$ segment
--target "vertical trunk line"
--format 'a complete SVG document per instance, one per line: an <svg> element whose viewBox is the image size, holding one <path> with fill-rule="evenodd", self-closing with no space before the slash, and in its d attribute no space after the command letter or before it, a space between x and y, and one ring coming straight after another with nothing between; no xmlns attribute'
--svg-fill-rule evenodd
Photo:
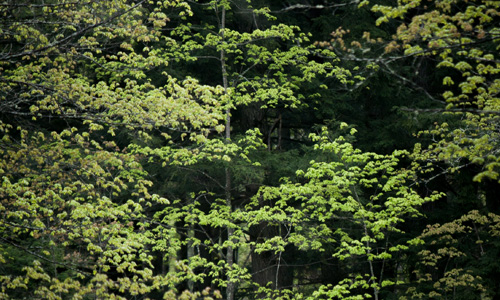
<svg viewBox="0 0 500 300"><path fill-rule="evenodd" d="M188 231L188 236L187 253L187 257L188 261L192 261L191 260L195 255L194 247L193 245L194 231L193 226L195 225L190 225ZM191 293L194 291L194 281L192 280L188 280L188 288Z"/></svg>
<svg viewBox="0 0 500 300"><path fill-rule="evenodd" d="M230 170L227 166L225 169L225 193L226 203L230 215L232 212L231 185L231 174ZM220 57L224 92L224 95L228 96L228 81L225 60L225 51L222 46L220 53ZM231 137L231 106L228 101L226 111L225 142L229 144ZM226 300L234 300L235 286L234 282L231 282L231 276L227 275L227 287ZM221 42L224 43L225 35L225 28L226 8L222 5L220 28ZM230 244L227 248L226 263L230 271L234 263L234 249ZM233 242L234 229L228 226L227 231L227 238L229 243Z"/></svg>
<svg viewBox="0 0 500 300"><path fill-rule="evenodd" d="M370 269L370 274L372 278L370 280L375 279L375 273L373 265L372 260L368 259L368 261ZM374 294L374 299L377 300L378 300L379 289L378 288L375 284L373 288ZM372 252L370 249L370 242L367 240L365 244L367 249L367 251L368 257ZM369 236L368 230L366 225L363 221L364 233L365 231L365 236Z"/></svg>
<svg viewBox="0 0 500 300"><path fill-rule="evenodd" d="M371 280L375 280L375 274L374 267L372 261L373 260L368 259L368 262L370 270L370 274L372 278L369 279ZM376 284L373 286L374 298L376 300L380 299L379 298L378 296L379 294L379 289ZM361 217L363 218L363 225L364 233L366 237L369 237L369 234L368 229L366 225L366 221L365 217ZM367 252L367 256L369 259L369 257L372 252L370 248L370 242L368 238L365 244ZM353 193L357 202L361 207L361 202L359 198L358 194L356 190L356 187L353 187Z"/></svg>

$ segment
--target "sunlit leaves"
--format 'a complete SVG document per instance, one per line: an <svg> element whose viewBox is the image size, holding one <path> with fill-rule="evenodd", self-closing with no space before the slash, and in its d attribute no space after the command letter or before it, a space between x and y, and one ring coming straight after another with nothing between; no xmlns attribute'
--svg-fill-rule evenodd
<svg viewBox="0 0 500 300"><path fill-rule="evenodd" d="M183 292L175 289L205 285L223 289L235 284L272 297L294 297L292 290L279 290L269 284L254 282L249 260L254 255L273 255L279 258L290 249L328 254L337 261L348 262L360 258L368 266L377 261L385 261L406 247L403 242L385 243L395 234L402 233L400 225L406 218L419 215L418 207L439 195L423 198L410 188L414 175L411 170L401 169L406 152L395 152L388 156L362 152L342 137L332 140L327 132L311 136L318 158L308 168L296 173L297 180L283 179L281 185L264 187L253 197L239 195L254 178L260 186L267 171L255 158L265 147L259 130L254 128L231 136L229 120L234 109L253 104L262 109L284 108L292 110L304 105L303 89L316 84L325 90L330 79L344 86L354 82L351 72L336 65L338 61L333 52L309 45L308 36L295 26L278 24L243 31L216 24L189 24L193 12L188 5L201 5L202 11L219 17L222 9L230 11L236 7L232 1L212 1L208 3L192 1L60 1L1 5L0 13L10 21L1 24L0 41L7 46L0 53L0 99L1 117L0 173L2 177L0 200L1 261L9 266L11 274L0 274L1 296L12 294L12 298L72 298L125 299L137 297L191 298L201 296L219 298L219 291ZM369 275L352 272L351 278L309 292L312 297L335 296L358 298L377 293L380 287L395 284L396 280L382 280L372 271ZM195 78L170 68L172 64L191 66L207 57L221 64L211 75ZM250 14L272 18L267 8L249 9ZM473 89L485 83L474 77L466 88ZM236 248L244 260L227 259ZM271 233L251 237L251 232L263 228ZM234 205L236 197L248 197L242 205ZM465 73L475 66L460 65ZM182 183L189 190L176 191ZM491 72L485 63L481 73ZM154 189L174 197L155 194ZM230 185L232 179L240 180L239 184ZM197 174L189 178L183 172Z"/></svg>
<svg viewBox="0 0 500 300"><path fill-rule="evenodd" d="M7 172L3 172L3 181L1 190L2 200L0 208L2 231L10 232L10 236L1 241L7 245L19 248L36 258L40 257L63 268L70 267L75 273L85 276L91 270L98 273L116 266L118 273L122 269L132 273L143 274L147 269L137 266L136 258L143 264L151 265L151 255L145 255L145 245L149 243L143 234L132 227L142 215L146 200L132 201L115 200L122 198L125 191L152 202L161 197L153 197L146 191L150 183L144 179L139 165L132 156L114 151L114 145L102 146L79 135L76 131L67 131L63 134L52 133L51 137L26 135L22 148L11 148L2 154L2 161L8 161L10 165ZM16 236L27 236L47 242L50 248L38 247L32 249L16 239ZM37 269L51 284L51 288L46 287L45 292L56 292L66 284L59 281L57 277L52 278L41 269ZM129 284L120 283L121 289L131 291L134 285L144 281L153 280L145 273L140 280L135 280ZM74 291L70 293L91 293L93 289L89 286L79 291ZM84 247L82 251L71 253L71 247ZM60 247L69 247L64 260ZM28 272L27 277L35 278ZM71 283L79 285L78 280ZM149 287L141 293L151 290ZM46 141L50 146L44 147ZM17 284L9 287L15 289Z"/></svg>
<svg viewBox="0 0 500 300"><path fill-rule="evenodd" d="M494 20L500 15L498 1L453 1L436 1L429 7L418 1L405 2L393 7L376 5L371 9L383 14L378 22L386 22L393 18L404 18L409 14L409 10L418 6L422 8L422 12L405 21L398 29L395 37L405 50L405 55L421 55L435 57L438 61L438 67L452 70L460 75L452 77L448 76L443 79L443 85L450 87L443 94L443 98L450 104L446 107L463 119L459 135L455 135L456 132L448 132L445 127L437 129L442 137L441 145L430 151L446 159L451 155L471 161L482 166L483 170L475 177L478 182L486 178L497 180L498 176L497 160L499 155L492 149L498 148L497 128L499 107L498 90L498 81L494 76L499 72L498 55L498 41L497 37L498 27Z"/></svg>
<svg viewBox="0 0 500 300"><path fill-rule="evenodd" d="M321 135L313 135L312 138L317 141L316 148L326 154L330 158L325 161L313 161L307 170L298 172L299 178L303 178L300 183L286 182L279 187L262 189L257 198L262 197L266 200L276 200L274 209L264 207L260 210L261 218L294 229L290 233L283 237L274 246L274 251L282 251L279 243L290 243L303 251L322 251L334 247L333 257L343 261L363 257L368 265L375 261L383 261L391 258L394 253L409 248L405 243L385 245L383 241L389 239L395 233L402 233L399 226L409 217L419 216L419 207L425 203L438 199L441 194L433 194L428 197L422 197L409 187L416 175L410 170L400 169L401 159L409 153L397 151L390 155L380 155L373 153L366 153L356 149L342 137L330 141L328 132L324 131ZM324 287L314 293L340 297L347 299L364 297L350 290L363 285L367 293L377 293L381 287L392 283L379 281L376 274L371 274L367 280L362 276L346 285L340 283L334 287Z"/></svg>
<svg viewBox="0 0 500 300"><path fill-rule="evenodd" d="M141 5L146 2L110 1L52 1L48 3L5 3L0 9L5 20L0 31L0 40L7 45L0 54L0 95L1 120L0 172L2 179L0 193L1 261L10 267L0 274L2 298L21 297L50 299L91 297L125 299L124 295L145 295L179 281L174 275L163 276L154 273L152 249L156 242L155 233L150 231L146 211L155 205L167 205L169 200L150 192L151 182L141 164L141 156L129 153L122 140L114 138L125 130L145 140L150 139L152 130L191 132L191 138L204 139L211 130L220 130L221 106L218 101L220 89L200 85L195 79L187 78L179 82L164 73L162 85L154 85L145 75L154 68L168 65L168 57L163 54L164 49L152 43L160 40L161 30L169 20L163 9L176 9L190 13L188 4L177 1L166 1L146 7ZM171 246L166 244L164 250L168 253ZM165 131L164 138L169 141L170 137Z"/></svg>

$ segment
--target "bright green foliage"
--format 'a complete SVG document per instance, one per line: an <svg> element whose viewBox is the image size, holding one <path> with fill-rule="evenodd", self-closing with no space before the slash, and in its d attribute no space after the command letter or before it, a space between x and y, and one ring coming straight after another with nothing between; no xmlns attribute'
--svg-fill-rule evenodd
<svg viewBox="0 0 500 300"><path fill-rule="evenodd" d="M427 113L436 120L433 127L420 133L419 137L430 138L425 147L417 143L412 157L420 163L417 168L429 173L426 184L434 184L433 180L453 186L460 182L460 176L470 173L474 182L465 182L467 188L460 186L458 190L444 186L438 188L448 189L448 206L443 209L439 218L446 224L430 226L420 237L427 242L418 255L417 280L409 283L410 287L406 296L410 299L489 299L498 294L496 284L490 279L496 277L498 245L494 242L498 216L493 213L487 213L487 209L496 210L499 167L499 142L498 130L500 106L498 73L500 69L498 54L500 43L498 22L500 3L496 1L438 1L401 1L396 5L373 5L372 10L382 14L376 24L380 26L397 26L391 41L377 41L365 35L369 44L385 43L385 53L381 54L378 61L381 66L406 83L411 82L405 75L405 70L387 66L395 60L410 60L424 62L435 62L434 72L440 84L420 88L429 98L443 102L440 108L414 109L414 114ZM474 195L464 195L470 199L466 205L478 208L481 212L459 207L452 219L446 212L454 198L465 197L459 192L463 188ZM415 74L420 71L425 68L415 67ZM466 203L467 199L457 199L461 203ZM414 75L414 81L419 81L418 76ZM408 106L414 105L409 98Z"/></svg>
<svg viewBox="0 0 500 300"><path fill-rule="evenodd" d="M292 245L300 251L324 252L333 250L331 256L348 265L365 264L361 271L349 273L349 277L332 286L322 286L306 299L316 299L321 296L330 299L363 299L368 295L377 298L381 288L400 283L391 278L386 278L380 268L381 262L388 261L398 252L409 247L406 243L393 240L394 235L403 233L400 227L406 218L420 215L418 210L421 205L439 198L440 194L434 194L428 197L421 197L409 186L415 178L413 171L400 168L401 159L409 154L403 151L397 151L390 155L380 155L364 152L356 149L341 136L331 142L327 131L323 131L321 135L311 137L319 143L314 147L328 158L324 161L311 161L310 167L305 171L297 171L302 183L287 182L278 187L268 187L261 190L250 206L259 207L259 200L269 203L256 212L245 215L245 219L262 219L281 226L281 235L256 246L257 251L273 251L277 253L286 252L285 245Z"/></svg>
<svg viewBox="0 0 500 300"><path fill-rule="evenodd" d="M332 139L326 129L301 148L276 157L300 157L304 151L315 159L307 167L275 187L270 166L263 166L259 158L271 156L273 134L281 125L282 113L296 113L328 83L346 85L355 82L349 71L338 66L333 52L312 46L298 27L276 22L267 8L252 8L249 1L126 1L53 0L28 2L4 1L0 6L0 41L4 46L0 53L0 240L0 297L8 299L136 299L207 299L225 297L230 300L237 296L262 299L360 299L374 297L399 284L396 272L385 273L385 264L397 268L394 257L409 247L402 227L407 219L420 216L419 207L440 197L437 193L423 198L412 187L416 178L413 169L404 169L408 153L398 150L389 155L361 152L350 143L352 136ZM307 264L290 267L298 259L319 255L343 269L335 280L307 283ZM255 115L268 113L280 116L273 123L233 130L233 114L253 106ZM205 59L216 61L208 75L189 71L205 64ZM249 27L240 25L240 15L250 16ZM306 288L294 288L294 279L301 282ZM312 129L297 128L297 136ZM314 94L303 92L317 89Z"/></svg>
<svg viewBox="0 0 500 300"><path fill-rule="evenodd" d="M315 148L321 161L312 161L307 170L297 172L298 182L286 181L278 187L263 187L248 204L231 209L224 199L210 201L212 194L204 193L192 198L191 203L180 206L172 205L157 213L155 217L162 225L153 230L165 238L163 245L170 243L171 231L166 225L183 220L187 233L187 244L194 249L194 255L179 263L186 266L185 275L193 281L203 283L209 281L220 286L226 286L224 273L242 289L255 289L259 299L315 299L319 298L336 299L363 299L371 296L377 298L380 290L403 283L392 275L384 273L382 264L394 264L393 257L409 247L408 239L399 240L403 233L401 226L406 219L419 216L419 207L425 203L438 199L442 195L434 194L428 197L421 197L410 186L416 178L413 170L400 169L401 160L409 154L404 151L397 151L390 155L381 155L363 152L355 148L341 136L331 142L327 130L318 135L312 135L312 139L317 142ZM330 259L349 269L348 277L332 284L315 286L312 291L294 291L282 286L280 268L287 268L286 258L290 250L299 257L308 253L319 255L326 252ZM252 274L257 271L248 264L249 257L256 259L256 255L271 255L278 270L273 275L268 285L255 281ZM240 251L245 255L233 265L228 265L226 250L229 246ZM214 236L210 233L230 227L234 229L232 240ZM258 239L252 238L252 227L273 233ZM197 269L205 270L199 273L188 273ZM204 249L210 253L206 256L201 255ZM301 272L300 266L296 269Z"/></svg>
<svg viewBox="0 0 500 300"><path fill-rule="evenodd" d="M300 32L298 27L283 24L271 25L266 29L259 28L243 31L230 28L237 20L238 13L253 12L255 18L268 20L272 17L266 13L266 9L245 11L228 1L212 1L203 7L209 19L216 17L214 23L201 26L191 26L181 25L172 32L172 37L178 40L179 48L192 54L178 59L189 64L193 59L198 65L206 58L218 62L217 69L210 69L220 77L205 79L224 90L219 100L225 109L226 127L223 137L200 141L191 139L192 143L179 150L173 145L155 147L134 145L134 153L149 156L168 168L175 166L203 175L204 180L209 179L211 184L206 184L206 190L191 187L190 195L157 212L155 216L161 224L157 230L162 231L165 224L182 224L187 229L178 228L178 232L187 231L182 243L187 247L187 258L181 262L190 270L204 270L182 274L189 280L188 286L210 284L226 290L227 298L230 300L237 285L253 293L262 294L259 288L268 282L252 282L253 276L262 270L249 268L250 255L254 262L261 253L273 250L272 241L279 240L279 236L268 235L262 243L249 233L256 226L266 226L267 218L259 213L261 208L242 207L234 204L234 192L244 190L248 180L259 184L263 181L262 176L244 173L256 171L263 174L260 164L251 160L252 154L261 151L264 145L259 129L251 129L245 132L233 132L231 126L232 112L248 105L256 105L259 109L288 108L294 109L303 105L304 95L300 94L300 89L317 77L334 77L344 85L351 81L347 70L334 66L335 61L333 53L310 46L307 35ZM248 254L246 258L234 257L235 251ZM323 57L321 62L316 62L309 57Z"/></svg>
<svg viewBox="0 0 500 300"><path fill-rule="evenodd" d="M153 85L147 75L148 70L168 65L168 57L159 43L162 39L161 30L168 21L165 10L175 9L177 14L190 14L189 7L183 2L77 1L23 2L6 0L0 7L1 22L0 39L4 46L0 55L0 174L2 178L0 193L0 258L6 267L0 270L0 298L60 299L67 298L125 299L157 293L161 298L166 288L172 288L180 279L174 275L155 271L153 249L158 242L157 237L150 229L149 209L154 205L168 205L167 199L149 192L152 183L141 165L143 157L129 152L126 147L131 139L150 140L152 132L161 130L165 139L169 139L169 131L190 131L190 139L203 140L211 130L222 130L219 121L223 116L217 99L222 92L220 88L201 85L192 78L177 80L164 73L162 85Z"/></svg>
<svg viewBox="0 0 500 300"><path fill-rule="evenodd" d="M75 131L64 130L59 134L53 131L49 138L40 133L30 136L21 131L20 145L4 146L2 160L10 165L2 175L1 204L2 257L11 265L27 256L33 260L20 270L14 270L13 274L2 274L1 278L3 295L13 295L47 299L57 299L66 293L75 296L94 295L99 298L110 298L120 294L136 295L149 293L161 286L170 284L168 278L153 276L150 253L148 247L152 242L146 232L148 224L143 222L145 208L153 203L167 203L166 199L147 193L151 182L144 179L144 173L134 156L117 152L114 145L101 145L82 136ZM13 256L10 252L14 248L25 253L19 257ZM115 279L108 274L112 268Z"/></svg>
<svg viewBox="0 0 500 300"><path fill-rule="evenodd" d="M403 50L406 56L430 56L438 61L437 67L446 69L449 75L442 78L442 83L446 88L442 95L448 104L447 109L461 119L462 123L458 128L450 127L446 124L439 124L434 130L427 132L439 138L424 158L431 160L433 156L440 160L448 162L453 168L470 162L481 166L482 170L475 177L474 181L481 181L485 178L497 180L499 175L498 132L500 101L498 94L500 89L498 53L500 46L498 19L500 15L500 3L496 1L434 1L430 3L422 1L410 1L394 7L374 5L373 10L384 14L376 23L380 24L394 18L400 18L404 20L397 30L394 41L387 46L386 51ZM418 14L412 14L415 9L420 9Z"/></svg>
<svg viewBox="0 0 500 300"><path fill-rule="evenodd" d="M168 58L164 48L155 43L163 39L160 30L169 20L162 10L172 7L182 7L181 13L187 13L185 4L165 1L150 11L140 8L144 1L133 5L123 1L63 1L50 4L4 4L1 13L6 19L0 38L6 43L12 43L10 51L2 53L0 65L2 72L1 90L2 112L24 116L32 116L33 120L45 117L83 118L91 130L103 130L103 123L109 126L106 131L113 136L116 126L123 126L132 130L139 129L149 130L165 126L187 130L193 127L198 130L205 126L215 127L221 117L218 104L214 99L221 91L207 86L200 86L196 80L188 78L180 81L164 74L162 86L153 86L146 74L150 69L168 65ZM37 22L29 21L36 16Z"/></svg>

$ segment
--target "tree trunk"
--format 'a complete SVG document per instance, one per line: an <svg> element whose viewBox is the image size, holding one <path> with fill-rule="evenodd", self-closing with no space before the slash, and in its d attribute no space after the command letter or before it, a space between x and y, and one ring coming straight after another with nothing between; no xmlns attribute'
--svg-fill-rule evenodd
<svg viewBox="0 0 500 300"><path fill-rule="evenodd" d="M226 204L229 209L229 213L232 214L231 175L229 167L225 167L225 192ZM228 81L225 60L225 50L221 48L220 55L221 67L224 92L224 95L228 95ZM229 143L231 138L231 107L230 103L227 103L226 114L225 139L226 143ZM227 283L226 300L234 300L235 284L229 275L227 277ZM232 246L227 247L226 261L228 269L232 269L234 262L234 250ZM223 41L224 41L224 37L226 10L223 5L221 14L220 33ZM228 226L227 231L227 238L230 243L233 239L234 229Z"/></svg>

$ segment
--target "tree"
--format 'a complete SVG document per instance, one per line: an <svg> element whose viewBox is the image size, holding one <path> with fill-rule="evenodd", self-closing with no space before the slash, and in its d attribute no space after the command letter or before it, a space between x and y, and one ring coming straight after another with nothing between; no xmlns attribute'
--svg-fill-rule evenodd
<svg viewBox="0 0 500 300"><path fill-rule="evenodd" d="M445 86L450 86L449 90L444 91L443 98L448 103L447 111L464 117L463 127L450 130L444 123L436 131L447 136L436 148L433 152L451 163L465 159L484 168L476 176L474 180L479 181L483 178L496 179L498 175L496 170L497 160L495 151L497 138L495 134L498 115L498 92L499 82L495 77L499 67L496 58L498 43L498 27L494 21L499 12L499 3L487 1L465 3L458 1L446 2L437 0L433 7L425 9L414 16L408 24L401 25L398 30L398 39L406 55L431 55L438 58L437 68L447 68L453 71L452 76L446 76L442 79ZM389 18L402 17L421 3L413 3L392 9L375 5L374 10L384 12L384 16L378 22L382 22Z"/></svg>
<svg viewBox="0 0 500 300"><path fill-rule="evenodd" d="M147 192L152 183L141 165L141 157L130 152L126 147L132 140L149 140L151 132L160 131L168 138L168 128L175 132L191 130L193 138L206 136L210 130L223 130L218 125L223 116L215 97L221 91L188 78L180 81L163 74L164 84L155 87L147 77L149 70L168 64L168 57L160 46L161 32L168 20L165 10L176 10L178 14L190 14L189 7L184 3L166 1L158 5L143 1L70 1L30 2L8 1L0 5L1 22L0 39L3 46L0 56L0 129L2 133L0 169L2 184L0 191L0 259L3 265L0 276L2 298L62 299L68 296L79 298L123 299L157 292L173 286L180 280L174 275L154 271L152 252L158 242L150 228L148 207L168 204L167 199ZM165 249L175 249L175 243L170 243Z"/></svg>
<svg viewBox="0 0 500 300"><path fill-rule="evenodd" d="M299 28L277 20L266 6L243 1L72 1L56 0L48 2L20 3L12 1L1 4L0 41L5 46L0 54L0 129L2 133L0 168L2 183L0 190L0 290L2 298L97 298L101 299L226 297L305 299L327 298L356 299L396 294L402 276L400 255L418 240L404 234L404 222L419 215L421 205L439 198L437 193L421 197L415 187L415 170L408 167L408 152L396 151L383 155L358 150L353 144L354 129L346 136L329 114L319 117L313 113L322 91L345 87L362 80L340 65L333 51L315 46ZM332 263L340 270L335 276L328 275L325 266ZM302 119L312 120L305 124L293 124ZM320 126L330 125L331 134Z"/></svg>
<svg viewBox="0 0 500 300"><path fill-rule="evenodd" d="M498 266L495 259L498 255L498 245L497 241L499 220L498 215L492 213L486 214L474 210L449 223L428 225L427 229L421 234L420 238L426 241L427 246L423 247L418 254L419 258L417 267L414 271L416 280L410 283L404 299L427 298L476 299L493 299L498 292L498 287L493 278L497 278Z"/></svg>
<svg viewBox="0 0 500 300"><path fill-rule="evenodd" d="M3 134L1 167L2 177L2 260L10 267L2 272L2 291L4 296L23 297L62 298L65 293L79 298L91 295L98 298L123 297L160 293L165 289L173 291L183 282L203 281L203 275L190 268L198 266L212 266L212 279L218 288L227 286L227 298L233 298L234 284L242 278L233 259L238 225L233 223L233 185L230 160L240 156L247 162L248 151L258 145L258 130L251 131L234 143L231 134L231 109L252 102L270 106L284 105L297 106L300 101L295 91L318 74L334 75L345 81L345 71L328 62L316 63L307 59L315 50L300 45L308 40L296 27L279 24L264 30L256 29L248 33L225 29L225 15L232 7L230 2L212 2L208 4L219 20L216 34L209 25L190 38L186 16L193 14L186 2L116 1L55 1L50 3L6 3L2 5L2 43L7 45L1 56L2 70L1 82L2 100L1 130ZM150 192L152 179L143 166L156 157L160 157L165 166L187 166L205 161L219 161L225 165L224 205L219 205L216 195L207 214L218 217L203 222L204 210L175 215L166 199ZM177 78L157 71L158 67L166 70L170 61L191 61L196 59L194 51L215 48L220 66L221 83L210 86L188 76ZM208 249L224 256L222 268L202 255L189 255L186 260L179 259L178 253L183 246L194 247L198 240L173 226L184 216L190 222L199 221L213 230L222 227L228 234L220 240L213 240ZM159 259L178 266L162 273L154 265ZM170 17L177 22L169 37L165 32ZM258 67L267 71L262 78L255 77ZM210 233L203 241L222 237ZM251 12L269 17L264 9ZM200 202L195 201L188 208L196 209ZM246 69L239 73L234 72L246 64ZM215 136L223 131L223 140Z"/></svg>
<svg viewBox="0 0 500 300"><path fill-rule="evenodd" d="M240 220L238 209L245 207L240 203L236 204L234 193L246 188L241 173L258 170L258 162L253 163L249 158L252 151L266 143L268 150L272 149L272 135L278 132L278 146L282 132L276 125L280 121L272 120L274 125L268 126L269 119L262 120L257 129L265 129L263 139L259 135L260 130L244 127L234 134L232 113L253 106L246 111L277 111L296 108L302 105L302 99L306 97L300 93L300 88L309 83L317 76L330 76L347 83L349 72L335 66L333 58L317 62L308 58L331 53L308 46L308 36L300 32L298 27L281 24L272 24L273 19L266 8L257 9L242 3L238 6L226 1L213 1L206 4L192 5L198 11L201 25L195 26L191 23L181 23L178 30L172 31L172 36L179 39L179 46L190 51L190 55L185 57L189 69L189 62L194 59L198 67L205 58L216 62L218 80L211 76L204 81L219 86L222 91L220 102L225 108L225 131L222 137L213 136L210 140L196 141L191 145L196 151L186 153L186 159L180 159L168 144L155 149L144 147L134 147L137 153L158 157L165 166L181 164L196 173L197 168L205 168L208 163L216 166L198 173L210 181L206 188L211 192L200 191L200 195L190 195L180 207L169 207L161 215L165 217L181 214L181 219L189 220L185 225L206 234L192 234L187 238L188 248L202 244L208 254L194 256L192 250L185 261L194 269L205 269L196 282L208 274L211 282L225 288L226 298L233 299L237 283L248 285L249 269L243 262L238 265L234 254L236 250L252 251L253 277L257 285L266 285L267 281L255 274L264 274L257 268L268 268L255 262L261 258L254 250L255 240L248 242L244 239L259 239L248 232L248 220ZM241 22L238 14L253 16L249 25ZM272 23L266 28L261 28L258 23ZM206 20L213 20L213 24L205 24ZM223 167L223 172L217 168L218 164ZM248 123L256 123L250 119ZM216 257L209 254L217 253ZM211 15L206 16L207 10ZM176 222L172 220L163 222Z"/></svg>
<svg viewBox="0 0 500 300"><path fill-rule="evenodd" d="M496 179L496 164L495 143L497 139L494 135L498 108L498 81L494 76L498 71L496 56L498 44L498 28L494 20L498 13L498 3L494 1L478 1L466 2L458 1L435 1L428 4L421 1L414 1L395 6L377 4L372 6L371 10L382 15L375 23L379 26L386 26L389 30L399 23L392 37L374 38L367 31L364 36L367 43L355 42L346 50L359 61L364 60L358 53L368 53L370 45L385 46L383 51L374 58L366 58L365 60L377 64L379 68L424 93L431 99L441 101L444 106L412 110L416 113L445 113L463 120L461 128L451 128L444 122L435 128L432 134L444 134L447 138L433 146L432 155L437 156L453 165L457 162L466 160L483 168L474 179L479 182L483 178ZM422 60L434 60L442 86L430 88L418 85L418 76L422 76ZM397 67L397 61L412 59L418 64L412 63L412 70L408 73ZM344 40L345 30L334 33L333 43L347 45ZM441 68L447 71L438 72ZM391 24L383 25L393 20ZM362 49L356 53L356 48Z"/></svg>
<svg viewBox="0 0 500 300"><path fill-rule="evenodd" d="M421 235L426 237L435 236L443 241L458 232L464 233L460 250L435 241L423 247L420 264L437 269L429 277L421 276L412 288L412 297L440 297L446 294L454 298L460 297L459 289L464 283L463 279L469 278L473 288L481 292L463 297L495 297L494 284L482 282L481 276L487 268L463 259L453 259L462 255L475 247L474 234L489 236L495 234L491 231L485 232L480 230L473 232L460 227L467 220L478 226L484 218L496 219L498 182L498 139L497 135L498 113L498 81L495 76L498 71L498 28L497 23L499 3L494 1L407 1L393 5L375 4L370 9L381 15L376 23L393 33L393 37L377 38L365 33L366 43L355 42L350 50L355 60L373 62L382 70L424 94L436 104L426 107L409 103L404 109L417 118L423 115L434 118L434 125L419 134L429 141L415 145L414 158L421 163L422 180L426 187L442 185L438 188L448 193L447 201L441 205L444 209L432 213L440 213L436 222L445 223L431 226ZM372 57L360 57L359 53L377 46L384 48L383 52L365 52ZM430 84L425 78L430 70L436 78L437 84ZM450 264L445 267L437 262L447 257ZM402 61L407 61L410 69L398 65ZM435 283L427 291L424 282ZM497 251L488 254L495 257ZM341 34L338 42L344 41Z"/></svg>
<svg viewBox="0 0 500 300"><path fill-rule="evenodd" d="M323 161L313 161L307 170L297 172L302 180L298 182L286 182L277 187L269 187L261 190L260 196L265 200L277 199L275 203L271 202L259 214L265 214L270 223L281 224L287 231L280 236L261 245L261 251L271 250L280 255L287 252L286 245L293 245L299 252L304 251L317 253L326 252L348 272L334 282L320 284L317 288L307 299L327 298L352 299L361 299L367 297L379 299L381 290L399 284L397 274L385 271L387 269L397 270L398 261L393 259L399 252L408 248L410 240L399 240L398 235L403 233L400 226L407 218L419 215L419 207L425 203L440 198L438 193L423 198L409 186L415 175L410 169L400 169L401 158L409 154L404 151L396 151L390 155L380 155L355 149L343 136L331 140L327 131L311 136L317 143L314 147L325 154ZM278 261L278 265L287 263Z"/></svg>

